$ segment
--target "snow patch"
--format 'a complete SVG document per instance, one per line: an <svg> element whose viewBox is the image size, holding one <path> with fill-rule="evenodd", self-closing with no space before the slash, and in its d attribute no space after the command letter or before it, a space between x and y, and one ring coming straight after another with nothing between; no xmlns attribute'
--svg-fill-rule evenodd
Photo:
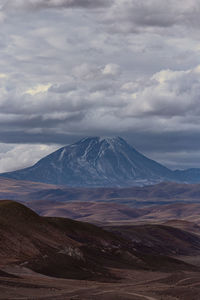
<svg viewBox="0 0 200 300"><path fill-rule="evenodd" d="M61 161L63 159L65 152L66 154L66 149L64 148L62 151L58 160Z"/></svg>

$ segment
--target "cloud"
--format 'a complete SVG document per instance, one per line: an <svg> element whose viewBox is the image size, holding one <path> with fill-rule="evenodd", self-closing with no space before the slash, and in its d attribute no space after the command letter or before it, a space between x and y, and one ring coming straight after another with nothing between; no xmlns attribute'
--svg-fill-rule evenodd
<svg viewBox="0 0 200 300"><path fill-rule="evenodd" d="M36 86L32 88L25 91L25 94L28 94L33 96L40 93L44 93L48 91L48 90L51 86L50 82L49 84L39 84Z"/></svg>
<svg viewBox="0 0 200 300"><path fill-rule="evenodd" d="M4 79L8 77L7 74L1 73L0 74L0 79Z"/></svg>
<svg viewBox="0 0 200 300"><path fill-rule="evenodd" d="M6 18L6 16L0 9L0 23L4 22Z"/></svg>
<svg viewBox="0 0 200 300"><path fill-rule="evenodd" d="M92 8L90 9L97 8L106 7L110 5L111 4L111 0L94 0L96 1L90 0L9 0L4 4L4 9L8 10L11 9L15 9L38 10L52 8L58 9L65 8Z"/></svg>
<svg viewBox="0 0 200 300"><path fill-rule="evenodd" d="M51 130L52 134L64 133L68 127L69 132L79 133L87 135L90 126L98 131L105 131L109 124L110 130L117 132L119 129L126 132L132 127L136 130L145 130L146 125L149 131L171 131L191 129L198 130L199 126L198 115L199 115L200 73L200 68L199 66L186 70L175 71L168 69L160 71L148 77L138 79L132 82L126 82L126 74L121 73L119 77L119 70L118 65L108 64L104 66L92 64L77 65L73 70L74 77L67 77L65 82L37 85L33 88L26 89L26 93L24 93L24 88L13 89L7 90L2 88L2 94L0 106L1 112L0 118L1 132L6 128L14 130L19 129L31 135L37 132L46 135L45 129ZM111 74L111 77L104 77ZM106 71L104 75L102 70Z"/></svg>
<svg viewBox="0 0 200 300"><path fill-rule="evenodd" d="M50 86L48 90L50 91L48 92L59 93L63 94L65 93L76 90L77 88L76 83L71 81L72 82L61 83L57 84L59 83Z"/></svg>
<svg viewBox="0 0 200 300"><path fill-rule="evenodd" d="M133 123L141 122L140 128L146 126L146 122L149 123L148 128L157 131L157 128L164 130L175 130L179 127L179 130L185 130L188 128L198 129L199 123L197 119L200 112L199 106L200 84L200 67L198 66L192 69L175 71L169 69L158 72L149 77L138 79L134 82L127 82L123 83L115 99L118 99L118 103L124 104L119 109L112 110L117 118L123 118L127 121L131 118Z"/></svg>
<svg viewBox="0 0 200 300"><path fill-rule="evenodd" d="M180 26L189 27L195 27L199 26L199 17L200 5L198 1L194 0L181 2L178 0L170 0L163 2L159 0L122 0L118 1L115 1L114 5L110 9L103 18L104 22L106 22L110 30L115 32L128 33L141 33L145 31L150 33L150 32L174 34L174 32L168 30L169 28L174 27Z"/></svg>
<svg viewBox="0 0 200 300"><path fill-rule="evenodd" d="M76 78L85 80L89 80L92 79L92 80L96 79L101 80L105 75L105 77L109 76L114 77L120 74L120 67L118 64L110 63L107 64L103 66L92 64L83 63L83 64L75 66L73 70L73 74Z"/></svg>
<svg viewBox="0 0 200 300"><path fill-rule="evenodd" d="M116 64L108 64L103 68L102 73L103 75L108 76L115 76L119 74L120 72L120 66Z"/></svg>
<svg viewBox="0 0 200 300"><path fill-rule="evenodd" d="M35 163L44 156L45 156L54 151L58 149L58 146L54 145L47 145L39 144L35 145L29 144L14 145L10 144L1 144L0 142L0 172L7 172L21 168L29 166Z"/></svg>
<svg viewBox="0 0 200 300"><path fill-rule="evenodd" d="M100 70L98 66L89 64L87 63L82 63L82 64L75 66L72 71L74 76L78 79L89 80L95 78L93 77L98 77L100 74Z"/></svg>
<svg viewBox="0 0 200 300"><path fill-rule="evenodd" d="M177 33L182 36L187 32L190 27L198 31L199 29L199 21L200 5L197 0L185 0L184 3L177 0L170 0L163 2L159 0L140 0L139 2L136 0L58 0L5 0L0 13L0 19L4 20L7 13L27 10L25 11L35 12L46 9L59 10L73 8L83 8L90 11L94 9L95 13L94 16L97 22L102 26L103 26L105 31L110 32L129 34L130 33L151 33L172 35L172 36ZM99 14L95 11L100 7ZM174 31L175 28L176 33Z"/></svg>
<svg viewBox="0 0 200 300"><path fill-rule="evenodd" d="M198 153L199 144L196 140L200 133L199 108L200 83L199 76L199 2L194 0L181 2L179 1L135 0L93 1L45 1L5 0L6 5L0 11L7 21L1 23L0 46L0 141L5 144L9 143L34 144L65 144L73 142L86 135L121 135L125 137L142 152L158 154L159 159L167 160L171 166L175 160L176 154L170 156L169 152L179 153L185 149ZM188 154L188 162L194 163ZM169 159L164 155L166 150Z"/></svg>

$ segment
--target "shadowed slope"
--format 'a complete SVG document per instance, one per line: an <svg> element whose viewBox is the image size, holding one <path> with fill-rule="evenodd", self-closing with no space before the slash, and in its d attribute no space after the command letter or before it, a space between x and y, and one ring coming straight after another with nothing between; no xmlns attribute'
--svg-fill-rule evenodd
<svg viewBox="0 0 200 300"><path fill-rule="evenodd" d="M87 279L102 279L107 280L112 277L107 268L110 264L124 266L130 264L136 267L140 267L135 256L130 254L131 260L123 257L125 249L122 239L119 239L113 234L93 225L60 218L47 218L41 217L31 210L23 205L13 201L4 200L0 202L0 234L1 238L0 251L0 266L4 266L8 264L16 264L28 267L35 271L46 275L66 278Z"/></svg>
<svg viewBox="0 0 200 300"><path fill-rule="evenodd" d="M181 255L194 255L200 254L200 237L192 233L185 231L181 229L163 225L156 225L150 224L152 225L120 226L110 226L104 227L114 233L124 237L130 240L134 243L134 247L139 251L148 254L158 254L178 256Z"/></svg>
<svg viewBox="0 0 200 300"><path fill-rule="evenodd" d="M27 267L35 271L46 275L65 278L110 280L108 278L114 278L109 271L110 268L116 268L173 270L176 265L181 269L194 269L194 267L169 257L163 255L162 246L159 252L153 244L154 253L151 248L148 253L145 243L142 242L138 249L138 242L128 236L123 235L123 227L118 230L117 234L108 231L91 224L74 221L62 218L51 218L41 217L23 205L12 201L0 201L0 234L1 238L0 251L0 266L15 264ZM141 241L145 241L151 233L142 231L141 227L136 227L134 230L141 233ZM188 233L188 251L192 250L193 244L192 235ZM183 243L185 243L185 236L180 230L176 229L175 237L179 235ZM170 227L164 227L166 232L166 238L169 235ZM162 264L156 264L154 254ZM197 238L197 244L200 243Z"/></svg>

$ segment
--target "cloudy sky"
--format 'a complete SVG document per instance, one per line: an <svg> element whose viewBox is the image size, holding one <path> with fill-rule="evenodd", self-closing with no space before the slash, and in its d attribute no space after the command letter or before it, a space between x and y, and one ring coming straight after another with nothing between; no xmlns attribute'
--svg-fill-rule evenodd
<svg viewBox="0 0 200 300"><path fill-rule="evenodd" d="M180 168L200 167L200 39L200 2L196 0L94 0L0 0L0 172L12 170L30 165L43 156L60 147L75 141L85 136L122 136L141 152L173 169Z"/></svg>

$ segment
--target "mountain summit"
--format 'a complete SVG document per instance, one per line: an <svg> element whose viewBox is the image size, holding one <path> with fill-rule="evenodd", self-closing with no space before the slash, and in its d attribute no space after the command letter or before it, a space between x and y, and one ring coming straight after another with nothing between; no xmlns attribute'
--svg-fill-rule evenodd
<svg viewBox="0 0 200 300"><path fill-rule="evenodd" d="M101 187L109 186L114 187L153 184L165 180L170 180L173 176L173 171L152 160L149 159L137 151L123 139L120 137L87 137L71 145L66 146L43 158L31 167L24 169L12 172L0 174L0 176L16 179L34 181L54 184L74 186Z"/></svg>

